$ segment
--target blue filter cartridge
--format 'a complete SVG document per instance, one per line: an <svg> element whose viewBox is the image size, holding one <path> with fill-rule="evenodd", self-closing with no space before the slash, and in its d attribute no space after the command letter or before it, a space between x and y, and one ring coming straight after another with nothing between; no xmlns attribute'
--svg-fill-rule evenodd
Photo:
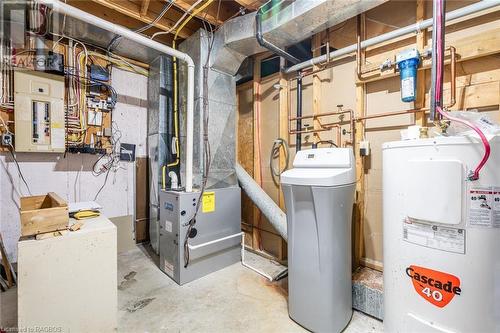
<svg viewBox="0 0 500 333"><path fill-rule="evenodd" d="M411 102L415 101L416 97L417 71L418 66L420 61L420 56L418 50L414 49L409 49L399 53L396 57L397 66L400 73L401 87L401 98L403 102Z"/></svg>

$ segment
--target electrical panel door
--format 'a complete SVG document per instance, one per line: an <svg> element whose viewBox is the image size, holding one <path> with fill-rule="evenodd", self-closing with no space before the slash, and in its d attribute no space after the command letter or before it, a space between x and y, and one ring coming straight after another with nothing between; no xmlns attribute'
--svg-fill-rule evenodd
<svg viewBox="0 0 500 333"><path fill-rule="evenodd" d="M14 73L14 84L15 94L14 101L15 123L15 150L18 152L65 152L65 138L64 95L65 89L63 76L54 75L41 72L23 70L19 70Z"/></svg>

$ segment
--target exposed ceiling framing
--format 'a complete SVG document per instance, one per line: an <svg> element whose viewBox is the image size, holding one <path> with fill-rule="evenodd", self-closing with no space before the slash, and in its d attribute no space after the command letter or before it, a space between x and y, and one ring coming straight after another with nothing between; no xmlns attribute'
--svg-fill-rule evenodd
<svg viewBox="0 0 500 333"><path fill-rule="evenodd" d="M67 0L71 5L102 18L129 28L133 30L153 22L161 12L169 0ZM204 10L196 15L179 33L178 37L184 39L190 36L199 29L208 24L214 27L218 27L227 20L233 17L238 16L242 8L246 10L246 12L255 10L265 1L261 0L213 0L213 2ZM162 31L170 31L187 10L197 1L195 0L174 0L174 5L167 11L165 15L153 25L155 26L142 33L148 35ZM171 43L175 32L175 28L170 34L162 35L158 40L167 44ZM198 7L208 0L204 0Z"/></svg>

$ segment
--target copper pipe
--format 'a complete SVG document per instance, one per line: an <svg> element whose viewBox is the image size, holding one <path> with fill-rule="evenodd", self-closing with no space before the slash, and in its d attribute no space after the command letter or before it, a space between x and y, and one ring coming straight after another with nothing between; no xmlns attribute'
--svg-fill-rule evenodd
<svg viewBox="0 0 500 333"><path fill-rule="evenodd" d="M340 147L342 139L341 138L341 127L339 123L327 124L322 124L318 118L317 120L318 122L321 127L322 128L326 128L331 129L336 128L336 136L337 134L336 142L338 147Z"/></svg>
<svg viewBox="0 0 500 333"><path fill-rule="evenodd" d="M450 90L450 102L446 107L446 108L450 108L454 106L456 103L456 48L452 46L449 47L450 53L450 82L451 86Z"/></svg>
<svg viewBox="0 0 500 333"><path fill-rule="evenodd" d="M428 108L420 108L418 109L403 110L401 111L391 112L379 113L356 118L355 121L358 122L370 119L381 118L399 115L407 114L411 114L420 112L427 111L430 109Z"/></svg>
<svg viewBox="0 0 500 333"><path fill-rule="evenodd" d="M362 80L362 65L361 63L362 61L361 56L362 58L361 45L361 17L359 14L357 17L357 39L356 60L356 72L358 80Z"/></svg>
<svg viewBox="0 0 500 333"><path fill-rule="evenodd" d="M335 127L339 127L338 131L338 135L341 136L341 130L340 126L344 124L349 124L350 128L350 143L354 144L355 140L355 135L354 137L355 129L355 124L354 111L350 109L341 111L331 112L313 115L308 115L300 117L302 119L316 119L320 123L321 129L313 130L303 130L299 131L296 129L294 130L290 129L288 134L295 134L316 133L321 132L328 131ZM343 114L349 114L350 118L348 121L341 121L326 123L321 123L318 118L328 116L338 116ZM296 117L292 118L288 118L290 122L296 120Z"/></svg>
<svg viewBox="0 0 500 333"><path fill-rule="evenodd" d="M301 131L295 130L290 130L289 134L301 134L316 133L321 132L328 131L331 129L329 128L324 128L322 129L315 129L299 130Z"/></svg>
<svg viewBox="0 0 500 333"><path fill-rule="evenodd" d="M323 113L312 115L308 115L300 117L300 119L308 119L322 117L340 115L349 113L352 117L354 113L354 111L350 109L348 109L346 110L333 112ZM290 116L289 121L294 121L298 119L298 117L291 117Z"/></svg>

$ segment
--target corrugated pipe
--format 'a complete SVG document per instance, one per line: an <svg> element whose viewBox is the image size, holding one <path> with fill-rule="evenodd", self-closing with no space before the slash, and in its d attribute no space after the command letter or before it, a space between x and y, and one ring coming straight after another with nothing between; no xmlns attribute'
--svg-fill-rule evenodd
<svg viewBox="0 0 500 333"><path fill-rule="evenodd" d="M246 172L242 166L236 163L235 168L237 177L241 187L252 201L259 209L269 221L271 224L285 241L287 241L287 228L286 215L261 187L257 184L253 178Z"/></svg>
<svg viewBox="0 0 500 333"><path fill-rule="evenodd" d="M193 174L193 133L194 121L193 117L194 109L194 74L195 67L194 62L189 55L152 40L131 30L105 20L66 4L58 0L38 0L38 2L51 7L53 11L61 14L70 16L96 26L100 28L124 37L165 54L176 58L181 61L185 62L187 66L187 90L186 123L186 145L185 192L192 192Z"/></svg>
<svg viewBox="0 0 500 333"><path fill-rule="evenodd" d="M396 38L408 34L417 32L423 29L430 28L433 24L433 19L432 18L395 30L361 42L361 48L365 48ZM327 59L331 60L355 52L357 48L357 44L354 44L349 46L329 53L321 56L316 57L301 63L292 66L284 71L288 74L325 62ZM446 21L448 21L456 19L500 5L500 0L484 0L473 4L450 12L446 14Z"/></svg>

